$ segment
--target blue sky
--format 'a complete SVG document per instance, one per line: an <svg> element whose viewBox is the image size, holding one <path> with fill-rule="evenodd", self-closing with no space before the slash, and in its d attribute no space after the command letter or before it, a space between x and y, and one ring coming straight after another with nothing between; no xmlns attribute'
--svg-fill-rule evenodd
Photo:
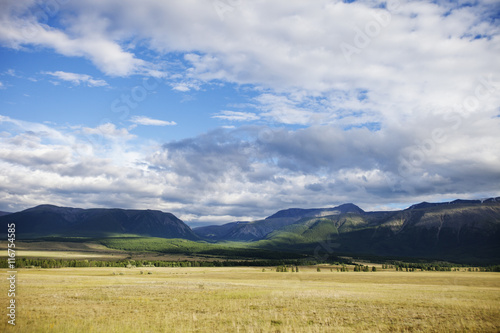
<svg viewBox="0 0 500 333"><path fill-rule="evenodd" d="M0 2L0 210L15 211L45 203L67 206L154 209L172 212L189 223L218 223L261 218L288 207L328 207L351 201L366 210L403 208L420 201L439 201L454 198L480 198L500 195L500 33L498 1L314 1L245 1L241 0L135 1L8 0Z"/></svg>
<svg viewBox="0 0 500 333"><path fill-rule="evenodd" d="M121 126L130 126L132 118L140 116L179 124L169 129L153 127L135 129L134 133L141 136L167 140L200 134L210 128L221 126L222 122L210 116L234 104L245 103L252 92L239 91L231 83L209 84L201 90L189 91L180 91L173 89L169 80L138 75L123 77L106 77L84 58L63 57L47 50L14 50L7 48L1 48L3 79L6 86L2 91L3 115L26 121L49 122L61 125L88 125L94 127L108 121ZM91 81L66 78L56 75L61 72L89 76ZM206 117L197 117L201 112Z"/></svg>

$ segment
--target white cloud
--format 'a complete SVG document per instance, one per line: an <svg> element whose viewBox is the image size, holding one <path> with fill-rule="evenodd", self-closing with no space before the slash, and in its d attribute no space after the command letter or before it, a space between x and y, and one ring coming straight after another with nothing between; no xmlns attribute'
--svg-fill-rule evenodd
<svg viewBox="0 0 500 333"><path fill-rule="evenodd" d="M46 125L37 123L29 122L11 118L11 117L0 115L0 125L2 124L8 128L20 129L26 134L34 134L40 137L46 138L58 142L62 142L71 143L70 138L65 137L61 132L53 128Z"/></svg>
<svg viewBox="0 0 500 333"><path fill-rule="evenodd" d="M57 52L66 56L84 57L91 60L100 70L109 75L118 76L126 76L136 73L146 73L155 70L154 66L143 60L137 58L131 53L123 50L119 43L109 38L105 34L106 19L102 17L89 18L84 15L78 16L84 21L76 23L65 31L51 27L39 21L48 14L37 8L35 3L30 1L5 1L2 6L3 15L0 16L0 42L5 45L14 48L32 45L52 48ZM60 9L69 9L69 3ZM60 10L57 14L64 15L64 11Z"/></svg>
<svg viewBox="0 0 500 333"><path fill-rule="evenodd" d="M477 117L461 123L461 132L456 131L457 120L435 117L430 121L425 117L420 121L419 141L414 144L413 135L401 127L371 131L365 128L356 128L346 131L330 126L317 126L296 130L252 126L233 129L218 130L195 137L160 145L155 143L142 144L125 129L107 123L94 128L79 127L58 129L53 125L24 122L0 115L0 184L1 208L20 209L46 202L62 205L85 207L121 207L161 209L197 221L221 221L260 218L286 207L325 207L353 201L366 210L382 205L407 204L425 200L439 200L445 197L468 197L476 193L486 196L499 196L497 183L500 167L500 146L495 139L500 118L484 121ZM431 145L427 141L434 129L442 129L441 139ZM401 169L401 157L410 163L407 169ZM474 139L479 127L483 134L480 140Z"/></svg>
<svg viewBox="0 0 500 333"><path fill-rule="evenodd" d="M285 124L303 124L327 123L348 108L370 110L369 117L401 119L415 108L426 106L442 108L461 103L475 88L478 77L494 74L496 79L499 68L497 59L500 28L490 17L495 11L495 2L479 1L473 7L449 2L407 1L388 2L385 9L378 8L380 3L369 0L346 3L341 1L323 0L305 3L299 0L275 1L271 7L266 1L239 2L229 4L231 10L221 13L211 1L167 2L151 0L140 2L111 0L105 2L90 0L65 3L58 14L63 24L57 29L42 23L34 13L31 2L7 2L0 27L0 39L6 45L19 48L25 45L39 45L53 48L62 55L87 57L106 74L123 76L135 73L151 74L163 68L162 61L141 59L134 45L143 45L161 56L170 52L184 53L188 68L174 74L173 89L183 92L198 88L201 82L219 81L253 85L278 98L285 96L292 103L285 106L270 105L264 116ZM313 115L316 109L302 105L297 95L324 99L330 105L320 105L325 114ZM357 49L348 62L341 47L346 43ZM366 90L366 99L361 103L353 90ZM499 97L493 97L489 104L498 104Z"/></svg>
<svg viewBox="0 0 500 333"><path fill-rule="evenodd" d="M11 68L12 69L8 69L5 73L5 75L6 75L17 78L22 78L22 76L18 75L15 70Z"/></svg>
<svg viewBox="0 0 500 333"><path fill-rule="evenodd" d="M139 125L160 126L169 126L178 125L173 121L166 121L162 120L154 119L144 116L134 116L129 120L132 122Z"/></svg>
<svg viewBox="0 0 500 333"><path fill-rule="evenodd" d="M301 0L232 2L231 9L222 13L209 1L178 1L86 0L66 3L60 13L60 23L57 28L49 26L33 13L34 1L4 1L0 21L0 40L3 45L16 48L35 46L51 48L62 55L87 58L106 75L125 76L140 73L165 77L166 84L181 92L202 89L217 84L234 87L247 96L245 109L208 115L222 120L267 122L274 127L229 128L165 144L164 148L134 145L134 136L112 124L64 132L3 117L3 123L24 128L25 133L1 137L3 153L0 192L10 203L34 204L41 193L31 194L34 187L54 202L121 205L164 208L200 220L222 216L244 217L269 214L279 208L328 206L352 200L366 209L375 206L481 194L498 196L500 142L498 110L500 103L500 29L493 1L478 1L471 5L459 2L399 1L399 7L380 9L380 2L359 0L351 3L323 0L306 2ZM131 118L134 124L169 125L174 123L143 117ZM50 163L60 158L67 163L66 146L82 148L67 164ZM182 59L175 66L165 60L171 54ZM347 56L340 46L349 44L355 52ZM70 144L55 140L56 136L72 138ZM57 193L78 193L70 198ZM20 143L25 152L15 152ZM57 142L46 143L48 137Z"/></svg>
<svg viewBox="0 0 500 333"><path fill-rule="evenodd" d="M212 118L216 118L221 119L232 121L249 121L256 120L260 118L259 116L253 113L247 112L241 112L224 110L212 116Z"/></svg>
<svg viewBox="0 0 500 333"><path fill-rule="evenodd" d="M181 92L187 92L192 90L196 90L194 91L200 90L200 83L196 80L183 78L183 76L179 74L173 74L175 75L171 75L169 80L172 81L170 84L171 85L173 90Z"/></svg>
<svg viewBox="0 0 500 333"><path fill-rule="evenodd" d="M5 89L5 88L4 84L0 81L0 89Z"/></svg>
<svg viewBox="0 0 500 333"><path fill-rule="evenodd" d="M309 107L302 107L302 100L294 100L293 96L278 95L274 94L266 93L258 96L254 99L259 103L257 107L261 112L261 116L282 124L297 124L306 125L316 123L315 119L321 119L321 122L326 122L325 116L320 107L315 110Z"/></svg>
<svg viewBox="0 0 500 333"><path fill-rule="evenodd" d="M155 205L148 201L161 195L160 178L153 172L149 172L136 162L143 160L142 149L129 142L133 138L126 130L117 128L111 124L105 124L95 128L56 129L40 124L20 121L4 116L0 116L0 126L9 130L8 135L0 136L0 196L3 198L1 204L17 209L26 208L44 202L58 204L90 207L95 206L116 206L130 207L132 197L141 208L150 208Z"/></svg>
<svg viewBox="0 0 500 333"><path fill-rule="evenodd" d="M184 83L180 83L182 84L178 84L174 85L172 89L175 90L182 92L185 92L190 91L190 87L186 84Z"/></svg>
<svg viewBox="0 0 500 333"><path fill-rule="evenodd" d="M135 135L130 134L127 129L123 128L119 129L114 124L110 123L102 124L95 128L90 128L84 127L82 130L84 134L89 135L95 135L104 137L110 139L120 139L129 140L135 138Z"/></svg>
<svg viewBox="0 0 500 333"><path fill-rule="evenodd" d="M42 72L42 74L50 75L64 81L68 81L76 85L85 84L91 87L97 87L108 86L108 83L106 81L92 78L90 75L73 73L60 71L54 72Z"/></svg>
<svg viewBox="0 0 500 333"><path fill-rule="evenodd" d="M160 55L170 52L185 53L185 60L190 68L176 73L171 84L174 90L185 92L199 88L200 82L222 81L253 85L267 91L262 94L261 117L280 123L307 125L342 121L345 125L388 120L402 122L412 110L426 106L440 109L461 103L475 88L478 77L494 74L497 82L499 27L486 18L494 3L481 1L474 6L455 5L451 2L399 1L400 5L381 10L374 1L357 1L352 3L324 0L308 3L301 1L275 1L271 7L266 1L239 2L231 5L231 10L221 14L212 3L203 1L179 2L143 1L112 1L68 2L61 10L64 26L56 29L36 21L34 17L7 16L2 34L4 42L18 47L31 44L51 47L65 55L87 57L104 72L111 75L127 75L140 72L149 73L163 66L139 58L134 48L126 48L126 41L134 39ZM341 49L344 42L357 49L348 62ZM25 26L34 26L37 38L21 34ZM487 103L497 105L500 99L495 94ZM358 90L367 92L365 100L359 101ZM65 9L79 13L69 19ZM473 39L478 35L486 38Z"/></svg>

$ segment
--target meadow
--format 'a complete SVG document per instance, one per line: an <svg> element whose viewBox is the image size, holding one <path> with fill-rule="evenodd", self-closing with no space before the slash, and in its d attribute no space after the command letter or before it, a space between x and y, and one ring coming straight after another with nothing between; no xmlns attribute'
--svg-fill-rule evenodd
<svg viewBox="0 0 500 333"><path fill-rule="evenodd" d="M276 267L182 267L22 269L18 270L16 327L10 327L4 314L0 326L0 332L362 332L444 332L465 331L498 332L500 328L500 274L487 272L397 272L393 270L379 270L375 272L338 272L324 264L319 273L316 266L299 266L299 272L276 272ZM0 297L2 308L6 310L8 283L7 279L0 279ZM1 276L7 276L6 269L1 269Z"/></svg>

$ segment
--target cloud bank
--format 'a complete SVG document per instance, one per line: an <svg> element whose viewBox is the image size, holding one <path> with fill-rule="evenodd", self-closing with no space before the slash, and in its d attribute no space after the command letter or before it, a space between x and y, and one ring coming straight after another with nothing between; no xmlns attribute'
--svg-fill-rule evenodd
<svg viewBox="0 0 500 333"><path fill-rule="evenodd" d="M30 0L3 2L0 18L0 42L6 47L20 49L41 46L68 57L83 57L109 77L138 75L160 77L175 90L186 93L214 84L231 85L253 92L246 103L206 114L207 119L219 120L221 128L192 137L166 142L145 143L125 129L112 124L75 130L25 123L2 117L0 166L2 171L0 193L6 211L44 201L75 206L114 206L165 209L192 221L217 221L263 217L278 209L295 206L318 207L353 201L367 210L428 200L500 195L500 42L499 5L497 1L458 2L444 1L273 1L149 1L88 0L59 4L55 15ZM105 85L105 81L63 72L48 73L76 84ZM176 123L143 117L130 119L135 124L164 126ZM181 63L174 66L166 59L172 54L178 55ZM50 26L43 14L58 22Z"/></svg>

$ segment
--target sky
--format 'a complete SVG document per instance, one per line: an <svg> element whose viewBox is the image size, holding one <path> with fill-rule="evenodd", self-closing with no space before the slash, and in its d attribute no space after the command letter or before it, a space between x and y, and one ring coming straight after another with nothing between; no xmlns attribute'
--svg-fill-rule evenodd
<svg viewBox="0 0 500 333"><path fill-rule="evenodd" d="M172 213L192 225L252 220L268 216L280 209L330 207L351 201L365 210L401 209L422 201L436 201L500 196L500 1L437 1L235 0L47 0L0 0L0 211L14 212L41 204L89 208L94 207L161 210Z"/></svg>

